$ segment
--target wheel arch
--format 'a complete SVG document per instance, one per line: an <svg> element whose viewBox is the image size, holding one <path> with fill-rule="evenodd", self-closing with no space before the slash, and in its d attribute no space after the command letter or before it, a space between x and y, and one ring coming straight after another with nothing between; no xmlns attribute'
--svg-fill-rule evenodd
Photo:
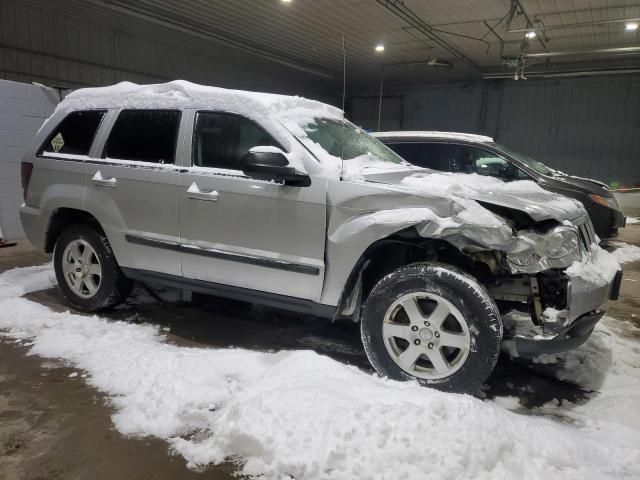
<svg viewBox="0 0 640 480"><path fill-rule="evenodd" d="M104 235L104 230L97 219L93 215L86 211L74 208L61 207L55 210L51 215L49 219L47 229L45 234L44 251L47 253L52 253L56 243L61 233L69 226L75 224L89 224Z"/></svg>
<svg viewBox="0 0 640 480"><path fill-rule="evenodd" d="M410 227L378 240L369 245L355 263L349 275L342 291L336 312L336 318L349 318L355 321L359 320L360 308L364 303L374 286L384 277L399 268L412 263L428 261L437 261L443 258L447 258L450 264L468 272L472 269L470 262L463 253L451 244L444 240L421 237L414 227Z"/></svg>

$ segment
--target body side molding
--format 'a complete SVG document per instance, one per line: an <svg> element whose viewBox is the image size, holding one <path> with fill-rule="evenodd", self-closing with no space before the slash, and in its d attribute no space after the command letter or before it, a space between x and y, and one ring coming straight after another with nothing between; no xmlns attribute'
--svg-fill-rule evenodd
<svg viewBox="0 0 640 480"><path fill-rule="evenodd" d="M313 315L325 318L333 318L337 307L318 303L308 300L244 288L209 282L150 271L130 268L122 268L123 273L129 278L143 282L154 282L177 288L218 296L241 301Z"/></svg>

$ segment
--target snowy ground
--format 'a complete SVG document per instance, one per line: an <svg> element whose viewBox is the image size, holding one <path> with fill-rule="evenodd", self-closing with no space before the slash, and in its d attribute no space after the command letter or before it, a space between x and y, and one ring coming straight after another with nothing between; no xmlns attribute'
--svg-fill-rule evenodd
<svg viewBox="0 0 640 480"><path fill-rule="evenodd" d="M619 242L611 242L615 249L612 253L613 253L621 264L632 262L640 260L640 247L623 242Z"/></svg>
<svg viewBox="0 0 640 480"><path fill-rule="evenodd" d="M87 382L109 395L114 409L113 423L122 434L160 437L195 467L235 458L240 472L250 476L278 479L463 478L581 479L640 478L640 347L635 326L606 317L590 341L577 351L563 355L538 357L535 367L594 392L577 402L555 401L533 408L526 408L517 396L501 397L485 401L468 396L442 393L412 384L387 381L308 350L265 352L235 348L191 348L167 343L162 330L155 326L56 312L20 296L52 285L51 270L45 266L17 269L0 274L0 329L5 335L30 346L32 355L68 361Z"/></svg>

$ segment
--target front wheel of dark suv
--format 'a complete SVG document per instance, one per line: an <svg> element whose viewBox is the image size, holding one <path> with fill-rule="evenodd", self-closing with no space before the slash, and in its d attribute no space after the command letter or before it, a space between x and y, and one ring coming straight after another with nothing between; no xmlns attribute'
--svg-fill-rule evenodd
<svg viewBox="0 0 640 480"><path fill-rule="evenodd" d="M106 235L87 224L76 224L68 227L60 235L55 245L53 259L57 282L63 294L72 304L85 311L96 311L110 308L124 301L131 292L132 281L124 276L116 260Z"/></svg>
<svg viewBox="0 0 640 480"><path fill-rule="evenodd" d="M462 393L476 393L492 371L499 355L502 336L502 322L497 306L484 287L468 274L452 266L434 263L417 263L402 267L382 278L374 287L366 301L361 324L362 339L368 358L378 373L396 380L417 380L420 384L446 391Z"/></svg>

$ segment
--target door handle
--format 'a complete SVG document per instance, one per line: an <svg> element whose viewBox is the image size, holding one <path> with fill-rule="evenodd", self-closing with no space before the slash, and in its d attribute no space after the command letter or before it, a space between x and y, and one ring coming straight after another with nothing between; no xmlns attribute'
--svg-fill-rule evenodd
<svg viewBox="0 0 640 480"><path fill-rule="evenodd" d="M92 178L92 182L97 186L108 187L115 188L117 184L117 179L112 177L113 178L104 178L99 170L97 171Z"/></svg>
<svg viewBox="0 0 640 480"><path fill-rule="evenodd" d="M187 197L191 199L207 201L218 201L219 195L217 191L213 190L201 190L194 181L190 186L187 191Z"/></svg>

